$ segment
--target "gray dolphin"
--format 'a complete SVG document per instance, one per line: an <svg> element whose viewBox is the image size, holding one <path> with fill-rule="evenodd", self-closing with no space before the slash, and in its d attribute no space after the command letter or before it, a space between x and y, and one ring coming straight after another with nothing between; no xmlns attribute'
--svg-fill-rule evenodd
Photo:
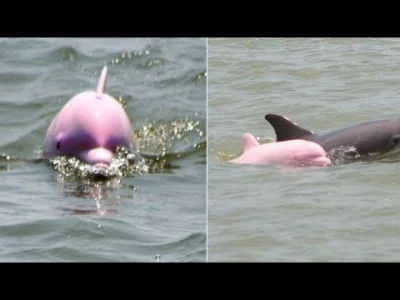
<svg viewBox="0 0 400 300"><path fill-rule="evenodd" d="M296 139L302 139L315 142L322 146L326 152L334 153L337 149L342 154L344 159L353 159L373 155L380 155L388 152L396 148L400 141L400 118L388 119L384 119L353 124L343 128L334 130L319 134L300 126L283 116L275 114L268 114L264 117L272 126L276 135L276 141L282 141Z"/></svg>

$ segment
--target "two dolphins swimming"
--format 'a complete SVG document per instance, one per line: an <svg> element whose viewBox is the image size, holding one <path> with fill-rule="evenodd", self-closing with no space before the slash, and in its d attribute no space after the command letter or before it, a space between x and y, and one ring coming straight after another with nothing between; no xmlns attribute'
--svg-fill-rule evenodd
<svg viewBox="0 0 400 300"><path fill-rule="evenodd" d="M332 165L332 160L328 156L341 155L341 160L349 162L364 158L375 157L389 152L395 149L398 145L400 141L400 118L386 119L364 122L351 125L338 129L319 134L300 126L283 116L275 114L268 114L264 117L271 125L275 132L276 138L276 142L263 145L259 145L253 136L247 133L243 137L244 151L242 155L236 159L230 161L234 163L265 164L275 163L280 164L308 166L313 165L323 166Z"/></svg>

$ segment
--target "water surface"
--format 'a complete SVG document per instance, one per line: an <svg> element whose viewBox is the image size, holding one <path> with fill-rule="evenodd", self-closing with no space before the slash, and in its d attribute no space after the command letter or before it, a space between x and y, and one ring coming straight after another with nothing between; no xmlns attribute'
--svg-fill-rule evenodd
<svg viewBox="0 0 400 300"><path fill-rule="evenodd" d="M170 261L174 262L205 261L206 255L206 39L81 39L0 39L0 100L1 104L0 173L0 261L64 261L69 262L116 261L143 262ZM131 119L139 150L159 158L159 162L147 171L102 181L75 177L67 172L59 172L48 162L36 159L41 157L41 147L46 130L52 119L68 100L81 91L95 89L103 65L108 65L107 92L122 103Z"/></svg>
<svg viewBox="0 0 400 300"><path fill-rule="evenodd" d="M263 117L268 113L275 113L284 115L303 127L320 132L350 124L398 115L400 108L400 71L397 66L400 59L400 39L331 39L327 38L277 39L209 39L208 54L208 130L209 134L208 145L209 162L208 169L208 256L211 261L400 261L400 207L398 194L400 181L398 153L385 160L371 163L357 163L326 168L288 169L275 166L264 167L227 164L228 159L238 156L242 150L241 136L247 132L254 134L262 142L271 142L275 138L273 129Z"/></svg>

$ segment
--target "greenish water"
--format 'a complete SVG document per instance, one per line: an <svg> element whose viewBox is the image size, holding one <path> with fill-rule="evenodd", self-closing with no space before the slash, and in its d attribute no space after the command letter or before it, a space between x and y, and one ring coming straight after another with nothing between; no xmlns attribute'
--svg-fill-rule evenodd
<svg viewBox="0 0 400 300"><path fill-rule="evenodd" d="M0 261L126 261L162 262L218 261L400 261L400 206L398 202L398 154L390 155L386 160L337 166L329 168L288 169L275 166L261 167L228 164L227 160L241 153L241 136L248 131L266 142L274 140L274 132L263 116L268 113L282 114L304 127L319 132L353 123L398 115L400 89L398 83L400 76L396 61L400 59L400 41L396 39L210 39L203 39L113 39L0 39L0 99L1 103L0 172ZM39 158L44 135L52 118L73 95L96 86L101 67L109 66L107 92L122 102L132 121L140 151L159 157L148 171L100 181L67 176Z"/></svg>
<svg viewBox="0 0 400 300"><path fill-rule="evenodd" d="M209 39L208 52L208 253L209 261L400 261L400 204L398 195L400 182L398 154L385 162L357 163L327 168L316 168L289 170L274 166L262 167L227 164L227 160L241 153L241 136L248 131L264 141L272 141L275 137L272 128L264 118L267 113L283 114L302 126L319 132L353 123L398 115L400 111L400 70L397 66L400 59L400 39L249 39Z"/></svg>
<svg viewBox="0 0 400 300"><path fill-rule="evenodd" d="M206 253L206 39L0 39L0 101L1 105L0 168L0 261L131 261L155 262L159 260L176 262L205 261ZM163 164L149 172L105 181L79 180L61 174L44 161L38 161L45 132L51 120L64 104L77 93L95 88L103 65L108 65L107 93L122 101L132 122L138 141L139 150L163 158Z"/></svg>

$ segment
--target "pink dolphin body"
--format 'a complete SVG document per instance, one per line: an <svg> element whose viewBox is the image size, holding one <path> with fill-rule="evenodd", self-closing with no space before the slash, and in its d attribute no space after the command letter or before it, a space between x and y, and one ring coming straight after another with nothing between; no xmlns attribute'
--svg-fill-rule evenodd
<svg viewBox="0 0 400 300"><path fill-rule="evenodd" d="M303 140L294 140L270 143L260 145L253 135L247 133L242 136L244 147L244 153L239 157L230 161L232 163L261 165L278 164L296 166L326 166L331 165L331 160L326 157L326 153L322 147L315 143Z"/></svg>
<svg viewBox="0 0 400 300"><path fill-rule="evenodd" d="M44 140L43 153L44 158L52 158L58 156L73 156L78 158L84 162L97 167L106 167L110 165L117 147L121 146L132 150L134 146L134 137L130 120L121 104L115 99L105 93L105 88L107 76L107 67L104 67L101 74L96 91L86 91L78 94L68 101L65 105L52 121L48 129Z"/></svg>

